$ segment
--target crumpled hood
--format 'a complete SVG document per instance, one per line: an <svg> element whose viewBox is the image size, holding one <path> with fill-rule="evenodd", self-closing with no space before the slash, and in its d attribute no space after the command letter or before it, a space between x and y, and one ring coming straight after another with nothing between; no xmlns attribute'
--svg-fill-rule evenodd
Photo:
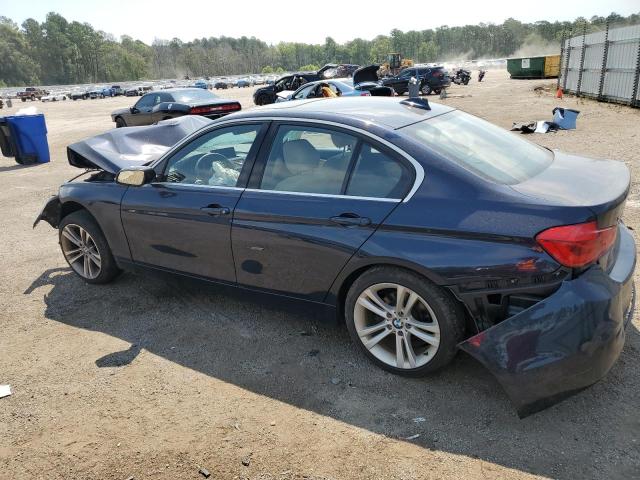
<svg viewBox="0 0 640 480"><path fill-rule="evenodd" d="M114 174L127 167L147 164L158 159L174 145L187 136L214 121L197 115L189 115L159 122L155 125L147 126L118 128L71 145L67 147L68 162L75 167L93 169L98 168Z"/></svg>

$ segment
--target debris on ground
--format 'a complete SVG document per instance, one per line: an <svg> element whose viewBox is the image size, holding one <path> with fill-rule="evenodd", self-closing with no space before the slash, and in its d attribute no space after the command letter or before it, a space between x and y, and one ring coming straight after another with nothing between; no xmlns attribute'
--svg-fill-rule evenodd
<svg viewBox="0 0 640 480"><path fill-rule="evenodd" d="M11 386L9 385L0 385L0 398L3 398L12 395L11 388Z"/></svg>
<svg viewBox="0 0 640 480"><path fill-rule="evenodd" d="M330 380L330 381L333 385L337 385L341 383L341 379L336 377L332 377Z"/></svg>
<svg viewBox="0 0 640 480"><path fill-rule="evenodd" d="M251 460L250 456L246 456L248 457L244 457L241 462L243 466L249 466L251 461Z"/></svg>
<svg viewBox="0 0 640 480"><path fill-rule="evenodd" d="M541 121L535 121L533 122L517 123L513 123L511 131L520 131L524 134L537 133L543 133L554 132L559 129L557 125L553 122Z"/></svg>
<svg viewBox="0 0 640 480"><path fill-rule="evenodd" d="M128 479L125 480L135 480L135 477L132 475L126 478Z"/></svg>
<svg viewBox="0 0 640 480"><path fill-rule="evenodd" d="M206 468L202 467L203 468L199 468L199 473L205 477L205 478L209 478L211 475L211 474Z"/></svg>
<svg viewBox="0 0 640 480"><path fill-rule="evenodd" d="M520 122L514 122L511 129L513 131L520 131L524 134L533 133L543 133L554 132L558 130L565 130L576 129L576 121L579 111L560 107L555 107L552 112L553 116L553 121L534 121L518 123Z"/></svg>
<svg viewBox="0 0 640 480"><path fill-rule="evenodd" d="M404 440L413 440L418 438L419 436L420 438L420 434L415 434L408 437L405 437Z"/></svg>
<svg viewBox="0 0 640 480"><path fill-rule="evenodd" d="M545 93L550 93L552 88L551 85L539 85L535 87L534 88L534 92L540 94L547 92Z"/></svg>
<svg viewBox="0 0 640 480"><path fill-rule="evenodd" d="M426 422L426 418L424 417L415 417L413 420L414 423L419 423Z"/></svg>

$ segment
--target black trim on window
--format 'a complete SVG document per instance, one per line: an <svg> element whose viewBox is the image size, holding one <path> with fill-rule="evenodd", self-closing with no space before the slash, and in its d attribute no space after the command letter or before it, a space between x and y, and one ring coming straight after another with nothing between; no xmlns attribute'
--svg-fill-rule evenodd
<svg viewBox="0 0 640 480"><path fill-rule="evenodd" d="M349 196L345 193L349 185L363 143L366 143L380 152L405 166L409 176L401 193L396 198L404 199L415 183L416 174L415 167L406 159L385 145L368 136L350 129L325 124L324 122L284 120L273 120L254 162L250 177L246 188L257 190L261 190L260 187L270 152L280 126L305 127L333 131L349 135L359 140L355 148L342 184L341 195ZM305 192L297 192L302 196ZM263 190L272 192L274 190ZM384 199L385 197L374 197Z"/></svg>

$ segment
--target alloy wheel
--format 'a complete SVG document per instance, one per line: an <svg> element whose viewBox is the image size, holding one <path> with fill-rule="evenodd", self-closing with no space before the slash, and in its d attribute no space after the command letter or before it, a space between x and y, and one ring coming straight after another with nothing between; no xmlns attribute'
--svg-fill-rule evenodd
<svg viewBox="0 0 640 480"><path fill-rule="evenodd" d="M434 358L440 343L440 327L433 309L419 294L404 286L393 283L380 283L371 286L364 290L357 299L354 309L354 326L359 337L366 349L379 360L392 367L400 369L412 369L422 367Z"/></svg>
<svg viewBox="0 0 640 480"><path fill-rule="evenodd" d="M101 273L101 257L97 246L92 236L81 226L74 224L69 224L63 227L61 234L61 247L66 260L76 273L85 278L90 279L95 279Z"/></svg>

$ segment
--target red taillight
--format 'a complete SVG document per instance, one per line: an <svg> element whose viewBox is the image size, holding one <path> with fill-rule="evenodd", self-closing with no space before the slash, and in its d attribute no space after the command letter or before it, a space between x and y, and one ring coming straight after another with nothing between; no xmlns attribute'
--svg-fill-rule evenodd
<svg viewBox="0 0 640 480"><path fill-rule="evenodd" d="M359 95L362 96L370 96L372 95L368 92L363 92Z"/></svg>
<svg viewBox="0 0 640 480"><path fill-rule="evenodd" d="M229 111L235 111L240 109L240 104L225 104L223 105L211 106L195 107L191 107L189 114L204 114L216 112Z"/></svg>
<svg viewBox="0 0 640 480"><path fill-rule="evenodd" d="M536 235L536 241L557 261L561 264L568 267L581 267L594 262L610 249L614 244L617 233L617 226L599 228L594 220L593 222L555 227L545 230Z"/></svg>

